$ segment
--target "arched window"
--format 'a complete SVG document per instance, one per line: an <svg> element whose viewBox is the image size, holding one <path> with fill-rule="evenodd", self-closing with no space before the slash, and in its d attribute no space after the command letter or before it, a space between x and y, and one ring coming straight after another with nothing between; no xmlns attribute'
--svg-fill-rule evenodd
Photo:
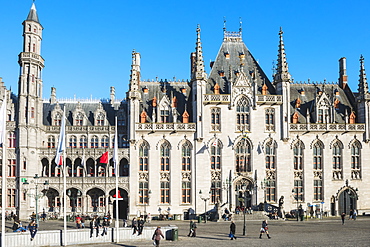
<svg viewBox="0 0 370 247"><path fill-rule="evenodd" d="M170 147L169 143L166 142L162 144L160 148L160 160L161 168L160 166L161 171L169 171L170 169Z"/></svg>
<svg viewBox="0 0 370 247"><path fill-rule="evenodd" d="M293 152L294 158L293 156L294 162L294 170L303 170L303 144L301 142L297 142L294 146L293 148Z"/></svg>
<svg viewBox="0 0 370 247"><path fill-rule="evenodd" d="M237 102L236 107L236 123L237 131L250 131L250 110L248 101L246 97L243 97Z"/></svg>
<svg viewBox="0 0 370 247"><path fill-rule="evenodd" d="M72 148L77 148L77 140L76 136L71 136L69 140L69 147Z"/></svg>
<svg viewBox="0 0 370 247"><path fill-rule="evenodd" d="M191 171L191 147L189 142L187 142L182 145L182 171Z"/></svg>
<svg viewBox="0 0 370 247"><path fill-rule="evenodd" d="M53 136L49 136L48 139L48 148L55 148L55 137Z"/></svg>
<svg viewBox="0 0 370 247"><path fill-rule="evenodd" d="M354 179L361 179L361 146L359 142L357 141L351 145L351 178Z"/></svg>
<svg viewBox="0 0 370 247"><path fill-rule="evenodd" d="M266 169L276 169L276 150L275 143L272 141L270 141L266 143L265 150L265 157Z"/></svg>
<svg viewBox="0 0 370 247"><path fill-rule="evenodd" d="M221 109L219 108L212 108L211 111L211 130L214 131L221 131L221 125L220 121L221 117Z"/></svg>
<svg viewBox="0 0 370 247"><path fill-rule="evenodd" d="M190 204L191 202L191 182L187 181L183 181L182 184L182 203L185 204Z"/></svg>
<svg viewBox="0 0 370 247"><path fill-rule="evenodd" d="M313 146L313 169L316 170L322 170L323 168L323 163L322 165L323 159L323 150L322 145L318 142L316 142Z"/></svg>
<svg viewBox="0 0 370 247"><path fill-rule="evenodd" d="M211 148L211 170L220 170L221 168L221 145L219 141L217 140L215 140L212 145Z"/></svg>
<svg viewBox="0 0 370 247"><path fill-rule="evenodd" d="M268 108L266 109L265 110L265 130L268 131L275 131L275 109L273 108Z"/></svg>
<svg viewBox="0 0 370 247"><path fill-rule="evenodd" d="M99 140L97 136L93 136L91 139L91 148L98 148L98 146Z"/></svg>
<svg viewBox="0 0 370 247"><path fill-rule="evenodd" d="M80 139L80 148L87 148L87 137L85 136L81 136Z"/></svg>
<svg viewBox="0 0 370 247"><path fill-rule="evenodd" d="M101 147L104 148L108 148L109 146L109 137L107 136L103 136L101 140Z"/></svg>
<svg viewBox="0 0 370 247"><path fill-rule="evenodd" d="M332 148L333 152L333 169L341 169L342 165L341 166L342 160L342 150L341 145L337 142L335 143L334 143Z"/></svg>
<svg viewBox="0 0 370 247"><path fill-rule="evenodd" d="M139 148L139 170L142 171L148 171L148 150L149 152L147 143L142 143Z"/></svg>
<svg viewBox="0 0 370 247"><path fill-rule="evenodd" d="M243 139L239 141L235 147L235 151L236 171L239 172L251 172L251 146L249 142L245 139L243 137Z"/></svg>
<svg viewBox="0 0 370 247"><path fill-rule="evenodd" d="M139 204L148 204L149 189L148 182L139 182Z"/></svg>

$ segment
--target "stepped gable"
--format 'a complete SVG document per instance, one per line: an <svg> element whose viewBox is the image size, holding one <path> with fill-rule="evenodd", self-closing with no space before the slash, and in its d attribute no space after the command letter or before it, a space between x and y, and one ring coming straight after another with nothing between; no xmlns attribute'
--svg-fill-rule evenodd
<svg viewBox="0 0 370 247"><path fill-rule="evenodd" d="M329 104L329 108L333 109L334 115L334 121L329 121L332 123L345 123L346 113L349 118L349 115L354 108L351 104L346 94L342 88L340 88L338 84L321 84L310 83L306 84L290 84L290 111L291 117L296 111L298 114L298 123L307 123L307 111L310 115L310 122L314 124L316 117L316 107L318 102L320 101L321 97L327 97ZM300 107L298 110L296 107L296 100L299 98L301 101ZM338 108L334 109L334 104L335 99L339 100Z"/></svg>
<svg viewBox="0 0 370 247"><path fill-rule="evenodd" d="M213 88L217 82L220 87L220 94L230 94L230 91L240 73L243 72L249 81L253 83L252 74L256 71L257 86L258 90L257 94L262 94L262 87L264 83L268 87L267 94L276 94L275 89L266 75L242 40L241 32L230 32L224 31L224 39L220 49L214 62L209 76L206 90L206 94L213 94Z"/></svg>

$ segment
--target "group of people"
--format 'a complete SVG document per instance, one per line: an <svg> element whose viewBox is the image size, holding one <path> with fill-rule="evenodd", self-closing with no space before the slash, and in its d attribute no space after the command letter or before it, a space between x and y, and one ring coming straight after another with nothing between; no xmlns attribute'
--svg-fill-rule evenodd
<svg viewBox="0 0 370 247"><path fill-rule="evenodd" d="M30 220L32 221L28 224L29 225L24 227L19 219L15 220L12 228L13 230L13 232L26 232L28 230L30 231L31 239L32 242L37 232L38 228L38 226L35 220Z"/></svg>
<svg viewBox="0 0 370 247"><path fill-rule="evenodd" d="M271 238L268 231L268 221L263 219L262 224L260 231L260 235L259 238L261 239L263 234L266 234L269 240ZM231 221L230 227L230 231L229 236L231 241L232 240L237 239L235 235L236 231L236 225L234 221Z"/></svg>
<svg viewBox="0 0 370 247"><path fill-rule="evenodd" d="M349 216L348 220L356 220L357 216L357 210L354 210L350 209ZM344 211L341 215L342 225L344 225L346 216L346 214Z"/></svg>
<svg viewBox="0 0 370 247"><path fill-rule="evenodd" d="M99 230L101 227L102 231L101 236L107 235L108 231L108 227L110 226L111 222L111 218L109 215L105 216L104 215L102 222L99 216L94 216L90 222L90 238L92 238L94 234L94 229L96 233L96 237L100 236L99 235Z"/></svg>
<svg viewBox="0 0 370 247"><path fill-rule="evenodd" d="M132 225L131 225L133 229L133 235L135 235L137 233L138 236L142 234L143 229L145 222L145 220L143 218L139 217L138 216L137 220L135 216L132 220Z"/></svg>

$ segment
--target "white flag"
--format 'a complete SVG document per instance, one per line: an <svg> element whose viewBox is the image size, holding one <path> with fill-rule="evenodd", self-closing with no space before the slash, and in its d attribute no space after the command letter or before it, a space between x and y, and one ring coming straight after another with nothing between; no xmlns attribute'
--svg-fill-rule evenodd
<svg viewBox="0 0 370 247"><path fill-rule="evenodd" d="M117 125L117 118L116 116L115 125L115 129L114 146L114 151L113 156L114 168L116 175L118 171L117 170L117 163L119 162L118 157L118 142Z"/></svg>
<svg viewBox="0 0 370 247"><path fill-rule="evenodd" d="M83 154L81 162L81 167L85 167L85 163L86 163L85 159L84 148L83 149Z"/></svg>
<svg viewBox="0 0 370 247"><path fill-rule="evenodd" d="M61 123L59 139L58 140L58 144L56 152L55 163L59 166L61 166L63 162L62 163L63 158L62 156L63 152L65 149L65 114L63 110L63 113Z"/></svg>
<svg viewBox="0 0 370 247"><path fill-rule="evenodd" d="M215 140L212 144L212 146L218 147L217 146L217 142L218 140L216 138Z"/></svg>
<svg viewBox="0 0 370 247"><path fill-rule="evenodd" d="M3 144L6 140L6 104L7 106L6 98L4 98L4 99L1 106L0 111L0 144Z"/></svg>

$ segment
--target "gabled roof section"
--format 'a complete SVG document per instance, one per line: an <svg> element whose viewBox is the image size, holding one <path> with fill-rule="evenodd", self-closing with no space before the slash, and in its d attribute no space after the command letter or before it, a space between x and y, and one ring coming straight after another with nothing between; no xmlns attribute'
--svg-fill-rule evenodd
<svg viewBox="0 0 370 247"><path fill-rule="evenodd" d="M254 77L256 78L257 82L258 94L262 94L262 88L263 84L266 84L268 88L268 94L276 94L275 89L268 78L242 40L242 35L241 28L239 32L229 32L224 29L224 37L223 42L211 69L207 83L206 94L213 94L213 88L217 82L220 87L220 94L230 94L231 89L242 73L247 77L249 82L252 82Z"/></svg>
<svg viewBox="0 0 370 247"><path fill-rule="evenodd" d="M39 20L36 10L35 4L33 3L29 13L27 17L26 21L34 21L38 23L40 23Z"/></svg>

